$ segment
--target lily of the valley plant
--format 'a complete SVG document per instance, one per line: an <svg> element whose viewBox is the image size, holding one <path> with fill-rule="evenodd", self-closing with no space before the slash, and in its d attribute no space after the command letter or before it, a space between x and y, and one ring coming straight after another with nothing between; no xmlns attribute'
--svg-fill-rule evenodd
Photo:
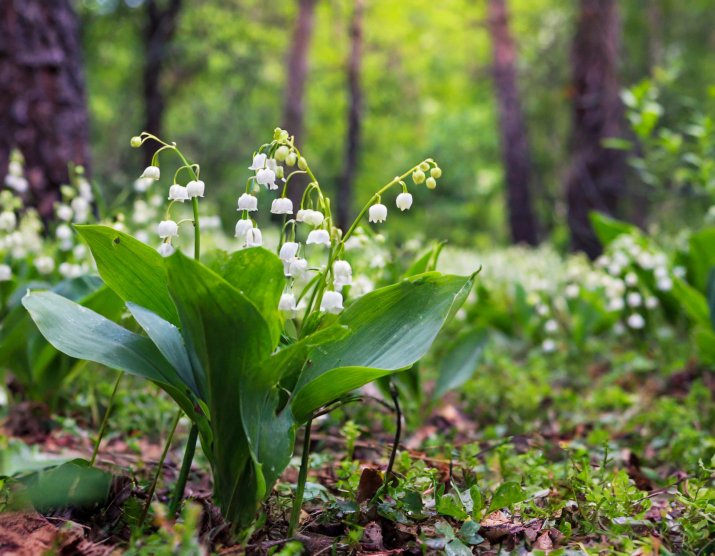
<svg viewBox="0 0 715 556"><path fill-rule="evenodd" d="M110 227L91 225L75 226L92 251L101 278L123 301L136 322L135 332L52 292L31 292L22 301L42 333L60 352L147 378L162 387L192 420L212 469L215 499L228 519L239 529L251 525L259 506L291 459L297 429L320 411L368 382L406 369L422 357L447 319L458 309L471 289L473 278L427 272L351 299L352 268L346 257L345 243L366 215L376 224L388 218L387 193L397 188L396 207L405 212L413 205L406 180L433 188L442 172L430 158L387 183L371 198L345 233L334 226L330 204L313 172L287 132L277 129L271 142L262 145L254 155L246 188L239 194L235 253L214 254L206 265L200 261L199 200L211 190L200 178L200 166L189 162L176 146L145 133L131 140L134 147L152 140L160 145L143 178L157 181L167 176L164 167L179 160L167 194L170 201L164 218L157 226L158 250ZM262 247L264 237L251 216L263 205L286 219L274 253ZM293 176L306 173L310 180L299 206L294 206L287 195ZM194 237L194 259L185 256L175 244L185 230ZM192 204L193 218L175 221L172 211L184 201ZM279 195L269 202L256 194L262 189Z"/></svg>

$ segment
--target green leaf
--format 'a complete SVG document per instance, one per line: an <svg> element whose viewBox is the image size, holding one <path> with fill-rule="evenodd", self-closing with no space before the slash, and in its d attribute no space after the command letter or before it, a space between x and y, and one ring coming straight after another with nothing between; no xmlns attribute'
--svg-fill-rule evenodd
<svg viewBox="0 0 715 556"><path fill-rule="evenodd" d="M443 358L439 366L438 377L433 397L437 399L443 396L446 392L458 388L471 378L482 355L488 338L487 330L483 329L476 329L460 335Z"/></svg>
<svg viewBox="0 0 715 556"><path fill-rule="evenodd" d="M285 285L285 279L282 261L274 253L262 248L252 248L237 251L226 257L215 261L210 267L237 289L243 293L256 307L269 325L273 340L273 346L276 346L281 334L285 318L278 309L279 301Z"/></svg>
<svg viewBox="0 0 715 556"><path fill-rule="evenodd" d="M305 422L315 409L375 379L409 367L426 353L443 324L462 304L473 284L473 277L444 276L437 273L427 273L403 281L397 284L376 290L360 298L343 312L337 322L350 330L344 338L316 347L310 355L311 360L300 376L291 405L293 413L299 423Z"/></svg>
<svg viewBox="0 0 715 556"><path fill-rule="evenodd" d="M436 509L437 513L460 520L465 520L470 516L465 509L459 496L455 493L448 493L441 496L439 500L436 504Z"/></svg>
<svg viewBox="0 0 715 556"><path fill-rule="evenodd" d="M707 300L704 295L680 278L674 278L673 283L672 294L685 312L697 325L710 326L710 311Z"/></svg>
<svg viewBox="0 0 715 556"><path fill-rule="evenodd" d="M620 221L602 213L593 211L589 214L589 218L596 234L602 245L607 246L618 236L624 234L629 234L637 232L637 228L630 224Z"/></svg>
<svg viewBox="0 0 715 556"><path fill-rule="evenodd" d="M157 251L132 237L107 226L91 225L75 226L80 235L87 243L97 264L100 275L106 284L121 298L126 302L132 302L153 312L173 324L178 325L178 316L167 287L167 273L163 258Z"/></svg>
<svg viewBox="0 0 715 556"><path fill-rule="evenodd" d="M416 259L406 271L403 275L403 279L414 276L427 272L435 270L440 254L446 242L442 241L440 242L435 242L433 246Z"/></svg>
<svg viewBox="0 0 715 556"><path fill-rule="evenodd" d="M526 499L525 493L520 485L515 482L505 482L497 488L493 496L487 514L497 510L509 507Z"/></svg>
<svg viewBox="0 0 715 556"><path fill-rule="evenodd" d="M690 273L692 285L702 293L706 293L711 270L715 265L715 228L706 228L694 234L690 238Z"/></svg>

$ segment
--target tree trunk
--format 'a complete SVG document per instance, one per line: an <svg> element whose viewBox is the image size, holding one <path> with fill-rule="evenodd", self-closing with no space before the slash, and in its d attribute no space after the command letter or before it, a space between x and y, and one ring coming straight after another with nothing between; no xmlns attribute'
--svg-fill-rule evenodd
<svg viewBox="0 0 715 556"><path fill-rule="evenodd" d="M361 139L361 126L363 111L363 99L361 77L363 31L362 22L364 5L362 0L354 0L354 9L350 28L351 46L347 69L349 102L348 111L348 127L347 131L343 174L338 185L338 225L344 229L349 225L352 212L353 189Z"/></svg>
<svg viewBox="0 0 715 556"><path fill-rule="evenodd" d="M308 53L313 31L315 6L318 0L299 0L299 9L287 62L287 78L284 101L283 128L295 137L298 148L302 148L302 142L304 138L304 102L305 86L308 70ZM307 182L303 175L298 175L291 179L288 194L297 210L304 189Z"/></svg>
<svg viewBox="0 0 715 556"><path fill-rule="evenodd" d="M532 166L525 119L521 105L517 82L516 59L516 49L509 27L509 16L505 0L489 0L488 5L489 11L488 24L492 42L493 76L499 111L502 154L505 172L510 230L513 242L536 245L538 241L537 225L531 198L530 185L532 181Z"/></svg>
<svg viewBox="0 0 715 556"><path fill-rule="evenodd" d="M144 130L160 137L163 132L163 118L166 105L166 96L161 84L162 71L169 53L171 41L176 31L183 0L168 0L163 7L159 5L159 0L148 0L146 4L146 21L143 34L143 38L145 53L145 62L143 70L143 90L145 110L144 118ZM146 166L150 165L153 154L155 150L156 145L148 145L144 151Z"/></svg>
<svg viewBox="0 0 715 556"><path fill-rule="evenodd" d="M573 118L571 165L566 180L568 210L568 221L571 232L572 248L583 251L593 258L600 254L601 248L589 220L589 213L594 210L614 215L625 185L626 173L625 155L623 151L604 148L601 142L607 138L623 136L624 128L623 113L617 71L620 42L620 26L616 0L581 0L579 18L571 53L572 69Z"/></svg>
<svg viewBox="0 0 715 556"><path fill-rule="evenodd" d="M25 168L30 187L30 199L45 219L52 217L54 202L59 199L59 187L69 181L68 164L72 162L84 166L88 174L90 161L88 120L78 21L71 0L1 0L0 5L0 134L0 174L5 175L11 150L18 147L25 159Z"/></svg>

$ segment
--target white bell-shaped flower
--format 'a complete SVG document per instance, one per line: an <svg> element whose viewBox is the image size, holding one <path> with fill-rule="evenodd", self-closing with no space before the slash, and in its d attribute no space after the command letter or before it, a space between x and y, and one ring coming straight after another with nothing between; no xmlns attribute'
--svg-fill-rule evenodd
<svg viewBox="0 0 715 556"><path fill-rule="evenodd" d="M4 211L0 213L0 231L9 232L13 231L17 224L17 217L13 211Z"/></svg>
<svg viewBox="0 0 715 556"><path fill-rule="evenodd" d="M285 242L281 247L279 253L279 258L284 262L289 262L296 257L300 244L296 242Z"/></svg>
<svg viewBox="0 0 715 556"><path fill-rule="evenodd" d="M244 210L249 211L257 211L257 199L255 196L245 193L239 197L238 202L238 211Z"/></svg>
<svg viewBox="0 0 715 556"><path fill-rule="evenodd" d="M155 180L155 181L160 179L160 168L157 166L149 166L145 168L145 169L140 178L145 178Z"/></svg>
<svg viewBox="0 0 715 556"><path fill-rule="evenodd" d="M188 183L186 187L187 193L189 198L200 197L204 197L205 187L205 183L201 180L193 180Z"/></svg>
<svg viewBox="0 0 715 556"><path fill-rule="evenodd" d="M249 219L239 219L235 227L235 237L239 239L243 243L245 243L247 234L248 231L253 228L253 222Z"/></svg>
<svg viewBox="0 0 715 556"><path fill-rule="evenodd" d="M279 310L293 313L296 309L296 299L293 293L283 293L280 299L278 308Z"/></svg>
<svg viewBox="0 0 715 556"><path fill-rule="evenodd" d="M546 333L552 334L558 331L558 323L553 319L548 319L544 324L544 329Z"/></svg>
<svg viewBox="0 0 715 556"><path fill-rule="evenodd" d="M309 225L314 226L319 226L323 223L325 218L323 213L319 211L313 210L309 210L304 218L304 222Z"/></svg>
<svg viewBox="0 0 715 556"><path fill-rule="evenodd" d="M56 237L59 241L66 241L72 238L72 231L70 227L66 224L60 224L57 228L55 233Z"/></svg>
<svg viewBox="0 0 715 556"><path fill-rule="evenodd" d="M337 314L343 310L343 298L341 293L336 291L325 291L321 303L320 310L325 312Z"/></svg>
<svg viewBox="0 0 715 556"><path fill-rule="evenodd" d="M157 228L157 232L161 239L165 239L165 238L178 236L178 225L175 221L171 220L165 220L160 222Z"/></svg>
<svg viewBox="0 0 715 556"><path fill-rule="evenodd" d="M262 168L264 169L259 169L256 173L256 182L260 185L264 185L267 189L272 190L279 189L275 181L276 177L275 172L267 168Z"/></svg>
<svg viewBox="0 0 715 556"><path fill-rule="evenodd" d="M541 346L544 353L551 353L555 351L556 351L557 347L556 342L552 339L548 338L543 341Z"/></svg>
<svg viewBox="0 0 715 556"><path fill-rule="evenodd" d="M387 207L381 203L377 203L369 207L369 213L368 211L369 222L378 223L384 222L387 217Z"/></svg>
<svg viewBox="0 0 715 556"><path fill-rule="evenodd" d="M402 211L409 210L413 203L413 198L411 194L407 192L403 192L398 195L396 199L396 206Z"/></svg>
<svg viewBox="0 0 715 556"><path fill-rule="evenodd" d="M271 213L276 214L293 214L293 205L291 199L287 198L278 198L273 200L271 208Z"/></svg>
<svg viewBox="0 0 715 556"><path fill-rule="evenodd" d="M626 301L629 307L637 307L641 306L642 302L642 296L637 292L629 292L627 296Z"/></svg>
<svg viewBox="0 0 715 556"><path fill-rule="evenodd" d="M265 168L266 163L267 155L263 153L259 153L254 155L251 166L247 169L256 171Z"/></svg>
<svg viewBox="0 0 715 556"><path fill-rule="evenodd" d="M308 264L306 259L296 257L291 260L288 266L288 271L285 276L290 276L296 279L302 279L305 275L308 268Z"/></svg>
<svg viewBox="0 0 715 556"><path fill-rule="evenodd" d="M58 219L65 221L72 221L73 211L71 207L65 204L61 204L56 207L55 213Z"/></svg>
<svg viewBox="0 0 715 556"><path fill-rule="evenodd" d="M631 328L635 330L639 330L644 328L645 324L645 319L641 315L637 313L633 313L628 317L627 321L627 325Z"/></svg>
<svg viewBox="0 0 715 556"><path fill-rule="evenodd" d="M13 275L12 270L10 266L6 264L0 264L0 282L8 281L12 280Z"/></svg>
<svg viewBox="0 0 715 556"><path fill-rule="evenodd" d="M258 247L263 245L262 234L259 228L253 226L246 234L246 246L250 248L251 247Z"/></svg>
<svg viewBox="0 0 715 556"><path fill-rule="evenodd" d="M321 229L313 230L310 232L306 241L306 244L321 244L329 247L331 243L330 239L330 235L328 231Z"/></svg>
<svg viewBox="0 0 715 556"><path fill-rule="evenodd" d="M158 251L163 257L167 257L171 255L175 252L175 250L171 243L164 242L159 246Z"/></svg>
<svg viewBox="0 0 715 556"><path fill-rule="evenodd" d="M40 256L35 261L35 266L38 272L44 275L52 273L55 267L55 262L53 258L48 256Z"/></svg>
<svg viewBox="0 0 715 556"><path fill-rule="evenodd" d="M340 291L344 286L348 286L352 284L352 269L349 263L344 260L338 260L333 263L333 269L334 285L336 290Z"/></svg>
<svg viewBox="0 0 715 556"><path fill-rule="evenodd" d="M168 199L172 201L176 201L183 202L189 199L187 188L178 184L173 184L169 190L169 194Z"/></svg>

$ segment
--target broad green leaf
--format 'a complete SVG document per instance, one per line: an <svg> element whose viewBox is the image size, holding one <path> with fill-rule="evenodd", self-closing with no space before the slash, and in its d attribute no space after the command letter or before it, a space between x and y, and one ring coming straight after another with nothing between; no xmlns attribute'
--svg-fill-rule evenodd
<svg viewBox="0 0 715 556"><path fill-rule="evenodd" d="M702 230L692 235L690 239L690 257L689 274L693 286L701 292L706 293L711 270L715 265L715 227L710 227Z"/></svg>
<svg viewBox="0 0 715 556"><path fill-rule="evenodd" d="M462 385L471 377L482 355L488 336L486 329L475 329L461 335L455 342L448 353L444 355L440 364L438 378L433 397L437 399L444 395L445 393Z"/></svg>
<svg viewBox="0 0 715 556"><path fill-rule="evenodd" d="M711 327L704 327L700 326L695 329L694 336L696 346L699 360L704 364L711 365L715 364L715 334Z"/></svg>
<svg viewBox="0 0 715 556"><path fill-rule="evenodd" d="M440 242L435 242L433 246L426 251L413 262L403 275L404 278L410 277L435 270L441 252L446 242L442 241Z"/></svg>
<svg viewBox="0 0 715 556"><path fill-rule="evenodd" d="M459 496L455 493L447 493L440 497L439 501L436 504L436 509L437 513L459 520L466 520L469 516Z"/></svg>
<svg viewBox="0 0 715 556"><path fill-rule="evenodd" d="M515 482L505 482L497 488L493 496L487 513L490 513L497 510L509 507L526 499L525 494L521 486Z"/></svg>
<svg viewBox="0 0 715 556"><path fill-rule="evenodd" d="M285 279L282 261L274 253L262 248L252 248L237 251L222 259L218 259L210 267L242 293L253 303L269 325L273 340L273 346L277 345L285 318L278 309L279 301L285 285Z"/></svg>
<svg viewBox="0 0 715 556"><path fill-rule="evenodd" d="M93 225L75 226L79 233L89 246L102 279L121 298L126 302L132 302L153 312L173 324L178 325L178 316L167 287L167 274L163 258L157 251L132 237L107 226Z"/></svg>
<svg viewBox="0 0 715 556"><path fill-rule="evenodd" d="M598 238L602 245L606 246L612 242L618 236L624 234L630 234L638 231L637 227L613 218L603 213L593 211L589 215L590 221Z"/></svg>
<svg viewBox="0 0 715 556"><path fill-rule="evenodd" d="M680 278L675 278L673 281L672 295L676 298L681 307L696 324L706 326L710 325L710 310L708 306L708 301L704 295Z"/></svg>
<svg viewBox="0 0 715 556"><path fill-rule="evenodd" d="M311 362L304 369L299 379L291 405L296 420L300 423L308 419L312 412L323 405L377 378L409 367L426 353L443 324L464 301L473 283L473 277L444 276L437 273L427 273L403 281L397 284L376 290L360 298L341 314L338 323L348 327L349 331L345 338L316 347L310 355Z"/></svg>

